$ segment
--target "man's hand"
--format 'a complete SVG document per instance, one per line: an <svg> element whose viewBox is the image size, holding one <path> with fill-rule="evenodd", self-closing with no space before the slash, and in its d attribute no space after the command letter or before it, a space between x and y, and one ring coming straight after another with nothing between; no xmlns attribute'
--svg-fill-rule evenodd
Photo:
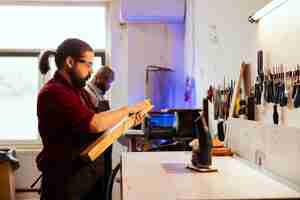
<svg viewBox="0 0 300 200"><path fill-rule="evenodd" d="M129 113L137 113L142 111L148 108L150 108L148 107L152 105L151 104L149 100L145 100L145 101L140 102L132 106L129 106Z"/></svg>
<svg viewBox="0 0 300 200"><path fill-rule="evenodd" d="M143 122L146 115L144 112L139 112L133 115L134 117L134 126L136 126L142 123Z"/></svg>
<svg viewBox="0 0 300 200"><path fill-rule="evenodd" d="M131 114L129 116L133 117L134 121L134 126L138 125L142 123L144 119L147 114L146 113L150 111L153 107L153 106L149 100L145 100L145 101L138 103L130 107L129 106L129 110Z"/></svg>

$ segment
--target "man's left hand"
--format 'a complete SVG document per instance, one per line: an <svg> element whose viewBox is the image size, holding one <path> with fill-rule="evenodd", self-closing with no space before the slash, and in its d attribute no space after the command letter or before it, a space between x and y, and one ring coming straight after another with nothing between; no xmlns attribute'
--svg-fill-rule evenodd
<svg viewBox="0 0 300 200"><path fill-rule="evenodd" d="M139 112L133 115L134 117L134 126L136 126L142 123L143 122L146 115L144 112Z"/></svg>

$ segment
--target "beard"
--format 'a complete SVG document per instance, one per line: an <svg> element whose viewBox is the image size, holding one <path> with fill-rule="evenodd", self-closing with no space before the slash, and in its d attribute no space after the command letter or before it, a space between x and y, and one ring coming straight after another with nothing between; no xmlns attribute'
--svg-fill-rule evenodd
<svg viewBox="0 0 300 200"><path fill-rule="evenodd" d="M102 95L104 95L108 89L107 88L105 85L99 85L99 89L102 91Z"/></svg>
<svg viewBox="0 0 300 200"><path fill-rule="evenodd" d="M101 80L96 80L95 85L98 89L102 92L101 95L105 95L105 94L109 88L108 89L105 83L106 82L99 81Z"/></svg>
<svg viewBox="0 0 300 200"><path fill-rule="evenodd" d="M75 71L73 68L70 72L70 76L71 80L75 87L80 88L86 87L85 86L87 81L91 76L91 74L89 74L84 78L79 77L79 76Z"/></svg>

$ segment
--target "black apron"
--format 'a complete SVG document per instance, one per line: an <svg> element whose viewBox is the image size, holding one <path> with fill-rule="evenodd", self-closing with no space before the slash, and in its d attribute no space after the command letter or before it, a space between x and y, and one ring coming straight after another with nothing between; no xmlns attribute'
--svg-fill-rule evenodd
<svg viewBox="0 0 300 200"><path fill-rule="evenodd" d="M112 151L113 145L110 145L105 151L103 154L104 156L104 175L103 188L105 192L107 191L108 181L110 174L111 176L112 170ZM110 109L109 101L105 100L101 101L100 100L98 106L96 109L96 113L107 111ZM111 195L110 198L107 200L111 200L112 199ZM105 197L104 195L103 197Z"/></svg>
<svg viewBox="0 0 300 200"><path fill-rule="evenodd" d="M41 193L40 200L105 200L108 180L112 170L112 145L100 156L94 162L83 161L79 156L85 144L90 144L100 136L97 134L80 134L80 136L73 139L71 137L74 148L69 162L63 163L56 163L46 168L48 169L41 170L43 173L41 187ZM109 110L109 106L108 101L102 101L96 109L96 112L101 112Z"/></svg>

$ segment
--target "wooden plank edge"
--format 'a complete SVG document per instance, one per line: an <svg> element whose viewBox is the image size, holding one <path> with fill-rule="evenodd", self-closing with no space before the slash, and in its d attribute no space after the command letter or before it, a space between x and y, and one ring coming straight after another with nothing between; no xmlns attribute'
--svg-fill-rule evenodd
<svg viewBox="0 0 300 200"><path fill-rule="evenodd" d="M100 155L113 143L125 132L134 125L135 121L135 116L130 116L132 117L127 117L122 120L116 125L112 128L108 130L102 135L94 142L85 149L84 149L80 155L84 160L93 161ZM148 100L148 103L147 108L145 108L142 112L145 114L152 110L153 106Z"/></svg>

